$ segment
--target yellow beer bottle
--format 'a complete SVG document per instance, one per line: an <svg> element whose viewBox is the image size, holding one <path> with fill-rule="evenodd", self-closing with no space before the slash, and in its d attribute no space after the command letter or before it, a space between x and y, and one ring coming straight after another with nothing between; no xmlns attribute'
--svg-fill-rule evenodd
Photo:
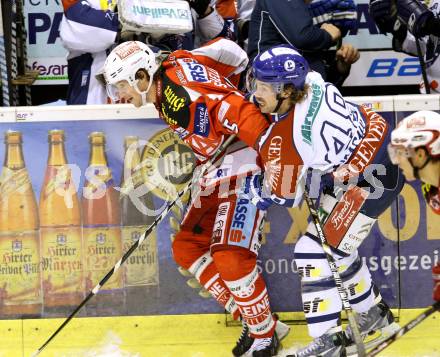
<svg viewBox="0 0 440 357"><path fill-rule="evenodd" d="M44 313L63 312L66 307L78 305L84 299L84 280L83 275L81 223L80 208L75 185L73 181L71 168L67 164L64 143L65 139L64 130L51 130L48 135L49 153L45 177L40 196L40 204L39 208L40 218L41 247Z"/></svg>
<svg viewBox="0 0 440 357"><path fill-rule="evenodd" d="M83 234L85 265L86 290L89 291L94 288L122 256L122 245L120 223L119 194L113 185L112 173L108 165L105 149L105 137L103 132L94 132L89 135L90 149L89 167L86 172L86 179L83 189L82 207L83 217ZM123 276L119 268L101 289L99 293L88 303L87 315L117 315L125 312L125 292L123 288Z"/></svg>
<svg viewBox="0 0 440 357"><path fill-rule="evenodd" d="M0 316L37 316L41 315L42 307L41 279L39 265L40 259L38 210L33 188L25 164L22 148L22 134L17 131L6 131L5 136L6 151L4 164L0 179L0 252L1 256L0 263Z"/></svg>
<svg viewBox="0 0 440 357"><path fill-rule="evenodd" d="M120 199L121 207L121 221L124 252L128 250L144 233L147 228L155 219L153 196L150 190L144 185L143 172L140 166L140 156L138 148L138 136L126 136L124 142L124 169L122 174ZM127 306L130 306L130 313L140 314L148 312L148 307L152 307L159 294L159 275L156 231L155 229L132 254L124 264L124 278L126 290L126 298Z"/></svg>

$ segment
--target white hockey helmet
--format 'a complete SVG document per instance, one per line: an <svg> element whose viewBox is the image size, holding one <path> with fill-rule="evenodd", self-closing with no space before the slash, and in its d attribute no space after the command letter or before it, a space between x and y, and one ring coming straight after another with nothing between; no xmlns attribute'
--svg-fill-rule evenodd
<svg viewBox="0 0 440 357"><path fill-rule="evenodd" d="M388 147L390 157L393 163L397 163L397 155L402 155L402 153L407 157L411 157L417 147L425 147L429 154L433 158L440 158L440 114L432 111L418 111L405 118L399 123L397 128L391 133L391 141Z"/></svg>
<svg viewBox="0 0 440 357"><path fill-rule="evenodd" d="M127 41L114 48L108 56L104 64L103 73L109 97L114 101L118 100L121 89L117 84L127 80L129 86L133 87L142 97L143 105L147 102L145 96L151 87L154 75L159 68L158 55L147 45L139 41ZM149 83L145 91L140 91L137 84L138 80L134 77L139 69L145 69L149 77Z"/></svg>

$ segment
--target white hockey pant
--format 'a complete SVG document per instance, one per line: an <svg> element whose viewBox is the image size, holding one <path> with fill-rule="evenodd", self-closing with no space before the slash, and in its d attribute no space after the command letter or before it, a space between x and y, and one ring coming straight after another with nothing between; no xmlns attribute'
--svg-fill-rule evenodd
<svg viewBox="0 0 440 357"><path fill-rule="evenodd" d="M306 233L296 242L294 254L295 261L301 280L301 292L304 312L308 325L309 335L315 338L324 334L327 330L340 324L340 313L342 309L342 302L338 292L326 257L316 233L315 227L310 223ZM333 252L334 258L345 287L348 291L349 301L353 309L358 312L365 312L374 305L374 296L372 279L368 267L364 264L355 250L350 256L343 256Z"/></svg>

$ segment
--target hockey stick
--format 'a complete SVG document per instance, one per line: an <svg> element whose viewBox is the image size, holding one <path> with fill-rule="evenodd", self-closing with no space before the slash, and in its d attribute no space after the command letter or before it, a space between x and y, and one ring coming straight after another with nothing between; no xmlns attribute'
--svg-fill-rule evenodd
<svg viewBox="0 0 440 357"><path fill-rule="evenodd" d="M198 182L199 180L212 165L213 163L235 138L235 134L227 138L223 144L219 146L211 158L204 164L199 172L199 175L188 182L184 188L180 191L175 199L170 203L164 209L155 219L140 238L135 242L114 266L95 287L91 290L87 296L46 341L32 356L33 357L38 356L41 352L50 342L68 323L76 314L92 297L98 293L101 288L109 279L121 266L137 248L149 235L153 230L165 217L171 209L180 199L183 196L188 192L191 187L193 182Z"/></svg>
<svg viewBox="0 0 440 357"><path fill-rule="evenodd" d="M5 37L3 27L3 19L1 1L0 4L0 65L2 92L2 98L3 106L10 106L9 89L9 79L7 63L5 45Z"/></svg>
<svg viewBox="0 0 440 357"><path fill-rule="evenodd" d="M17 78L18 73L17 62L18 58L17 53L17 27L16 29L17 13L16 0L11 0L11 19L10 42L10 49L11 47L10 58L11 74L12 80ZM15 85L11 85L11 93L12 101L11 105L15 106L19 105L19 88Z"/></svg>
<svg viewBox="0 0 440 357"><path fill-rule="evenodd" d="M426 94L430 94L430 85L427 76L426 69L426 65L422 55L422 53L419 39L416 36L415 39L417 49L417 53L421 68L423 81L424 82L425 90Z"/></svg>
<svg viewBox="0 0 440 357"><path fill-rule="evenodd" d="M304 192L304 196L319 238L333 276L337 290L341 299L343 308L345 311L348 319L349 325L352 331L357 350L358 356L363 357L366 355L365 347L354 315L354 312L349 302L347 292L343 285L343 282L341 278L334 258L332 254L331 249L326 240L318 214L318 212L308 193L309 189L306 183Z"/></svg>
<svg viewBox="0 0 440 357"><path fill-rule="evenodd" d="M367 357L371 357L375 356L390 345L395 341L404 335L436 311L440 311L440 301L438 301L432 305L415 318L402 327L377 346L373 348L369 353L368 351Z"/></svg>
<svg viewBox="0 0 440 357"><path fill-rule="evenodd" d="M16 10L17 18L16 25L18 26L17 31L17 36L19 40L20 58L19 68L18 71L20 75L26 75L27 67L28 63L27 52L27 34L25 22L24 11L23 7L22 0L16 0ZM32 106L31 89L30 85L25 85L26 106Z"/></svg>

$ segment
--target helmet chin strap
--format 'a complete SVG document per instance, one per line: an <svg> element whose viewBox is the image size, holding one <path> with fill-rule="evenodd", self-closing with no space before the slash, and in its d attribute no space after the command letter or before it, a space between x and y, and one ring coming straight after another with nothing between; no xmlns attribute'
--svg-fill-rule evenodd
<svg viewBox="0 0 440 357"><path fill-rule="evenodd" d="M288 99L286 98L282 98L280 94L277 94L277 104L275 108L274 109L272 114L277 114L278 111L284 100Z"/></svg>
<svg viewBox="0 0 440 357"><path fill-rule="evenodd" d="M151 77L147 88L145 91L141 91L138 87L138 82L135 83L134 86L135 91L139 94L140 94L142 101L142 106L148 104L147 101L147 95L153 83L153 79Z"/></svg>
<svg viewBox="0 0 440 357"><path fill-rule="evenodd" d="M420 167L415 167L411 158L408 158L408 160L410 163L413 169L413 174L416 179L420 179L419 173L420 171L421 170L426 167L429 162L431 161L431 157L429 156L427 156L427 158L423 165Z"/></svg>

